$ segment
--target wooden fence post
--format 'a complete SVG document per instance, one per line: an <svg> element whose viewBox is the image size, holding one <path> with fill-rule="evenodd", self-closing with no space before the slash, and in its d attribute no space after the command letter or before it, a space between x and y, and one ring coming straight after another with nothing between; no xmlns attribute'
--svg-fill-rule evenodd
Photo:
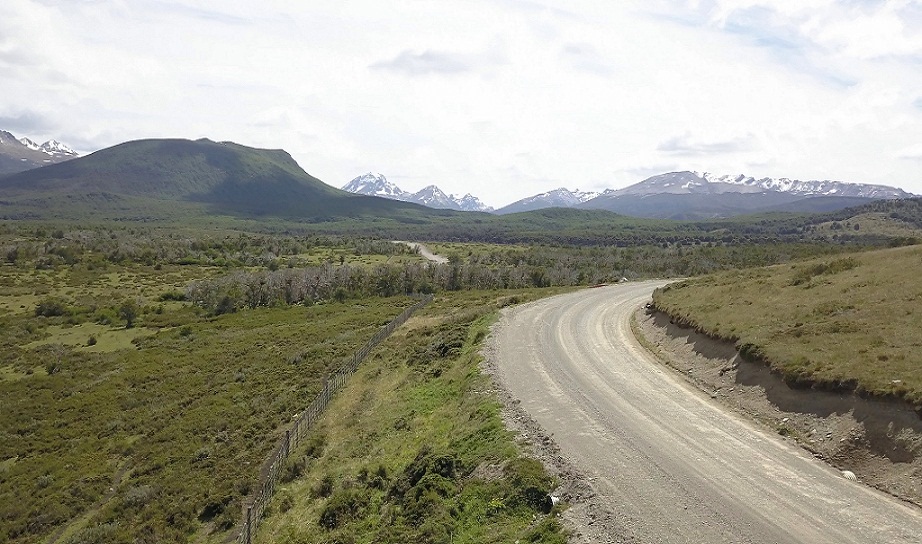
<svg viewBox="0 0 922 544"><path fill-rule="evenodd" d="M252 535L251 531L252 511L252 505L247 507L246 520L246 544L251 544L251 539Z"/></svg>

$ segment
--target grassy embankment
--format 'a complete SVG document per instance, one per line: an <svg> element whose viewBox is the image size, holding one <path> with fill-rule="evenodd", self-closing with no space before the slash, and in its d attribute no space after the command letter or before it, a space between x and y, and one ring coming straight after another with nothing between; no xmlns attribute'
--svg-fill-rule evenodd
<svg viewBox="0 0 922 544"><path fill-rule="evenodd" d="M913 246L832 257L763 268L729 271L689 280L661 289L654 294L654 305L680 323L691 326L713 337L735 342L744 356L763 361L793 386L849 391L881 398L900 398L922 411L922 287L918 283L918 274L922 267L922 246Z"/></svg>
<svg viewBox="0 0 922 544"><path fill-rule="evenodd" d="M490 381L478 371L478 348L498 307L552 293L534 290L518 292L466 292L442 296L412 319L373 353L330 407L303 450L292 455L288 468L288 481L280 486L256 542L376 542L380 543L425 542L483 543L496 542L566 542L555 516L542 516L546 495L554 486L538 462L522 456L500 419L498 402L490 393Z"/></svg>

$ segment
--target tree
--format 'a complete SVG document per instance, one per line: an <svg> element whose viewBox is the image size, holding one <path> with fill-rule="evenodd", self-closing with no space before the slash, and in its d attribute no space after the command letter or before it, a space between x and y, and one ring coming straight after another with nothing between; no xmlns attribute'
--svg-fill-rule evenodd
<svg viewBox="0 0 922 544"><path fill-rule="evenodd" d="M131 300L127 300L119 307L119 316L126 321L125 329L132 328L134 324L139 312L137 304Z"/></svg>

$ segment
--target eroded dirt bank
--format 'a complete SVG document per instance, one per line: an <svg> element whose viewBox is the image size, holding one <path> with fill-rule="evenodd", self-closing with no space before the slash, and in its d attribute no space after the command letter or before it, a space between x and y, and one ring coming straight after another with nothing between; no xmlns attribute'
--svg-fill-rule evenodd
<svg viewBox="0 0 922 544"><path fill-rule="evenodd" d="M854 394L792 389L765 366L742 359L732 344L716 340L672 323L666 314L642 308L635 313L634 332L660 360L680 373L692 383L732 410L745 414L793 441L837 468L853 472L862 482L922 507L922 419L905 403L862 399Z"/></svg>

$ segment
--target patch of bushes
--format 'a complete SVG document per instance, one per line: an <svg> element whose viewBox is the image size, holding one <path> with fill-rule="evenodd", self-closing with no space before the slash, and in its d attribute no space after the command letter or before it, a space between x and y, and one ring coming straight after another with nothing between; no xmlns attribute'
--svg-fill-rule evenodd
<svg viewBox="0 0 922 544"><path fill-rule="evenodd" d="M859 266L859 262L855 259L851 257L836 259L828 263L817 263L800 268L791 280L791 285L795 286L809 283L815 276L835 274L849 270Z"/></svg>
<svg viewBox="0 0 922 544"><path fill-rule="evenodd" d="M549 494L554 486L554 479L546 473L542 464L533 458L519 457L510 461L504 469L504 474L512 489L512 494L509 498L510 502L525 505L532 509L546 513L550 512L552 506Z"/></svg>
<svg viewBox="0 0 922 544"><path fill-rule="evenodd" d="M329 530L335 529L359 516L368 503L368 496L359 489L341 489L332 494L322 509L319 520L319 524L323 527Z"/></svg>
<svg viewBox="0 0 922 544"><path fill-rule="evenodd" d="M122 542L123 535L120 530L120 524L115 521L81 529L64 542L67 544L114 544Z"/></svg>
<svg viewBox="0 0 922 544"><path fill-rule="evenodd" d="M162 293L158 298L159 302L174 301L185 301L186 299L185 293L176 290L173 290Z"/></svg>
<svg viewBox="0 0 922 544"><path fill-rule="evenodd" d="M64 301L56 298L45 298L36 305L35 312L35 316L48 317L55 317L68 315L71 313L70 309Z"/></svg>

